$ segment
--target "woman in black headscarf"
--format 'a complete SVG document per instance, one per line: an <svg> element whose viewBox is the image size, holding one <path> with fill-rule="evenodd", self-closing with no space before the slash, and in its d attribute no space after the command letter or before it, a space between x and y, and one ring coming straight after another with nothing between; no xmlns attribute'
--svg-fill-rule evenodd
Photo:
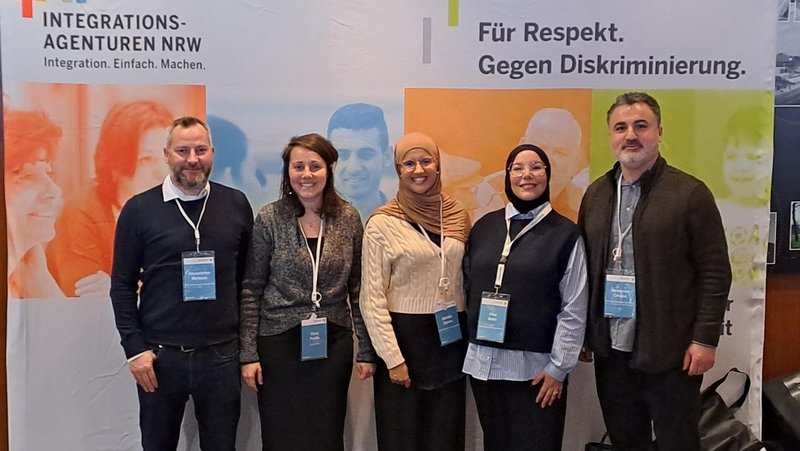
<svg viewBox="0 0 800 451"><path fill-rule="evenodd" d="M505 208L486 215L476 223L470 234L464 264L470 341L463 371L469 375L484 435L484 446L487 451L514 449L561 450L566 408L566 377L576 364L584 336L587 299L586 270L584 246L576 225L552 209L549 202L550 162L544 151L533 145L524 144L513 149L506 160L505 191L509 201Z"/></svg>

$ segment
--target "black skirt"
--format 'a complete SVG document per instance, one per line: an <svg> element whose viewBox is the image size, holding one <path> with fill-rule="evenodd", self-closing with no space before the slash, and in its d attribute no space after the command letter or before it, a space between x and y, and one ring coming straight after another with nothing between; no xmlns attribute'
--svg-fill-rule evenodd
<svg viewBox="0 0 800 451"><path fill-rule="evenodd" d="M467 330L465 311L458 314L463 340L441 347L438 331L434 314L404 314L391 312L392 324L400 349L405 359L413 387L425 390L437 388L464 377L462 371L467 345Z"/></svg>
<svg viewBox="0 0 800 451"><path fill-rule="evenodd" d="M328 359L301 362L301 329L299 325L279 335L258 337L258 352L265 384L258 389L258 400L261 423L263 450L325 450L338 451L344 449L343 436L347 402L347 394L353 363L352 332L348 329L328 322Z"/></svg>

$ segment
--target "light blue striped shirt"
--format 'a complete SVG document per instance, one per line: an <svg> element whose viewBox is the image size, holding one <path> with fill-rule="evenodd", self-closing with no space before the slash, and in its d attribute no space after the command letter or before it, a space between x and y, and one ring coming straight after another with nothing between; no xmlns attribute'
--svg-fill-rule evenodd
<svg viewBox="0 0 800 451"><path fill-rule="evenodd" d="M620 209L614 208L608 254L607 268L619 270L631 275L635 274L635 268L633 244L633 229L623 237L621 266L615 268L612 252L618 243L620 232L617 226L619 223L623 231L632 224L634 213L641 195L641 188L640 179L631 184L623 179L621 185ZM612 349L627 352L632 352L635 338L636 319L635 314L633 318L621 318L609 317L609 330ZM621 177L621 171L617 170L616 181Z"/></svg>
<svg viewBox="0 0 800 451"><path fill-rule="evenodd" d="M583 344L586 322L588 295L585 248L581 237L576 242L569 259L566 270L559 284L559 288L562 300L561 310L557 316L557 325L552 349L550 353L542 353L494 348L471 343L469 345L463 368L463 372L481 380L499 380L522 381L530 380L543 371L559 381L563 381L576 364ZM509 203L506 207L506 220L520 213ZM534 215L545 205L530 212Z"/></svg>

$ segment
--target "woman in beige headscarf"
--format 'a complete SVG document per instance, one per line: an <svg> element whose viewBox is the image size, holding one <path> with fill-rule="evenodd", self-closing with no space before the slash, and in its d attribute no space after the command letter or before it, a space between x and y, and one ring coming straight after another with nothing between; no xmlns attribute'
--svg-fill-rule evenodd
<svg viewBox="0 0 800 451"><path fill-rule="evenodd" d="M440 159L438 147L429 136L413 131L403 137L395 146L395 163L399 181L399 190L395 198L374 212L366 224L362 258L361 311L374 347L381 360L374 376L374 383L378 445L380 450L464 450L465 380L461 369L466 348L465 300L462 283L462 259L469 230L468 216L455 200L441 192Z"/></svg>

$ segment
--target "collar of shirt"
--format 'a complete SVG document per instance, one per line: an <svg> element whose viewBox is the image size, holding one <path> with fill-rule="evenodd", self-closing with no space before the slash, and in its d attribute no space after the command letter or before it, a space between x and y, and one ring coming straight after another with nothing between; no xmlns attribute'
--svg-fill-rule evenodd
<svg viewBox="0 0 800 451"><path fill-rule="evenodd" d="M547 202L535 208L527 213L520 213L509 201L505 208L505 220L531 220L535 218L550 202Z"/></svg>
<svg viewBox="0 0 800 451"><path fill-rule="evenodd" d="M174 183L169 175L167 176L162 184L162 191L163 201L168 202L177 199L184 201L192 201L202 199L210 193L211 185L209 181L199 194L195 195L188 195L182 192Z"/></svg>
<svg viewBox="0 0 800 451"><path fill-rule="evenodd" d="M640 186L642 181L643 177L651 172L651 169L649 169L634 182L629 182L623 178L621 185L626 187L629 186ZM616 170L614 178L615 181L618 181L621 176L622 178L621 171L621 167Z"/></svg>

